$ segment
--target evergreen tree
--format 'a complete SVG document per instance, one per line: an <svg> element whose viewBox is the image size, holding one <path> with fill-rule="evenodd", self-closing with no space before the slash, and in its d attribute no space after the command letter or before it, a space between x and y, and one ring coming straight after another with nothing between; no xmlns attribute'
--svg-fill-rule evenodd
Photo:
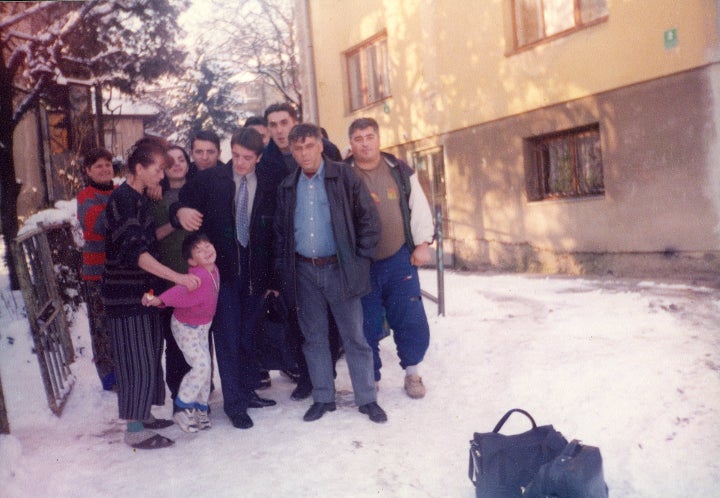
<svg viewBox="0 0 720 498"><path fill-rule="evenodd" d="M235 109L237 104L233 96L234 85L231 81L231 75L220 66L202 56L197 56L192 68L187 68L182 75L175 78L169 78L162 87L148 92L147 96L152 103L160 109L157 119L150 124L153 131L177 144L186 145L193 130L210 129L222 136L233 133L240 125Z"/></svg>

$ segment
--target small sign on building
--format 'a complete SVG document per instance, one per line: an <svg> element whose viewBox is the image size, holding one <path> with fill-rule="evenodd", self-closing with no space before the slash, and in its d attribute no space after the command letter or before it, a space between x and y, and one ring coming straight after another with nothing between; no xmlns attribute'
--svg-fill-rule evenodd
<svg viewBox="0 0 720 498"><path fill-rule="evenodd" d="M666 50L678 47L678 39L677 28L672 28L664 31L664 46Z"/></svg>

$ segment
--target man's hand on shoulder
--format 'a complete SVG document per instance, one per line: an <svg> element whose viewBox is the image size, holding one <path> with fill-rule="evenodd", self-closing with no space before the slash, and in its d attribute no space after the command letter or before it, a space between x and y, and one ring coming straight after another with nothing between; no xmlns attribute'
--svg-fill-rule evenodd
<svg viewBox="0 0 720 498"><path fill-rule="evenodd" d="M203 216L198 210L191 208L183 207L178 209L177 214L177 220L185 230L190 231L196 231L202 226Z"/></svg>

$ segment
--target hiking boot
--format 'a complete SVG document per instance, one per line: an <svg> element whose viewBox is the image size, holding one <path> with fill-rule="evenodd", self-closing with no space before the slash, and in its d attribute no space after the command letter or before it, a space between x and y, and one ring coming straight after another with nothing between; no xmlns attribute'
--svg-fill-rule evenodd
<svg viewBox="0 0 720 498"><path fill-rule="evenodd" d="M210 422L208 411L204 411L200 409L196 410L196 415L197 425L199 430L205 430L211 428L211 420Z"/></svg>
<svg viewBox="0 0 720 498"><path fill-rule="evenodd" d="M173 416L175 421L178 425L184 432L193 433L197 432L199 430L194 409L184 408L177 412Z"/></svg>
<svg viewBox="0 0 720 498"><path fill-rule="evenodd" d="M409 397L415 399L424 398L426 391L425 387L422 382L422 379L419 375L413 374L405 376L404 387Z"/></svg>

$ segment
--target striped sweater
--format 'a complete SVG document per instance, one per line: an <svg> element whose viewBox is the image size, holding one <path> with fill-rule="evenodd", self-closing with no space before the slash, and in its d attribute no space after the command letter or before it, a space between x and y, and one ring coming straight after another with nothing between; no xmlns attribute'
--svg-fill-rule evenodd
<svg viewBox="0 0 720 498"><path fill-rule="evenodd" d="M84 241L82 258L83 262L83 280L90 281L101 281L105 260L105 233L106 229L105 210L108 200L114 188L112 183L104 185L89 180L88 185L77 194L77 216L82 227Z"/></svg>
<svg viewBox="0 0 720 498"><path fill-rule="evenodd" d="M158 247L155 231L155 225L148 198L124 183L111 194L106 209L107 226L106 239L106 258L102 292L106 313L111 317L118 317L155 312L150 308L144 307L141 302L143 294L151 289L157 289L161 280L140 268L138 262L140 255L146 252L158 260Z"/></svg>

